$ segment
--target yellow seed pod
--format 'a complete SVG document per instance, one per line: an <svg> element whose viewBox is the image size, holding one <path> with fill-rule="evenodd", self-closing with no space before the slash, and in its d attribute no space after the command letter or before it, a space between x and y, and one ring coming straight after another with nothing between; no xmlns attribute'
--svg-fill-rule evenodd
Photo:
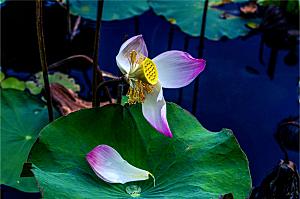
<svg viewBox="0 0 300 199"><path fill-rule="evenodd" d="M141 65L144 75L144 76L149 84L154 85L158 82L158 73L155 63L151 60L152 59L146 58L141 62L140 66Z"/></svg>

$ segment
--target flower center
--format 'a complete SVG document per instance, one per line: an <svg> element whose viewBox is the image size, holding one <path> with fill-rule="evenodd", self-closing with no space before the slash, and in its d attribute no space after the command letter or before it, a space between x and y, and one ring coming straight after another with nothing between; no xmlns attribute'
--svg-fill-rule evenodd
<svg viewBox="0 0 300 199"><path fill-rule="evenodd" d="M130 104L140 103L144 102L145 98L145 95L152 92L153 88L154 85L157 84L158 80L158 72L155 63L150 59L141 54L139 54L135 51L134 50L129 53L128 59L130 64L130 70L128 75L128 79L130 86L127 95L129 97L128 102Z"/></svg>
<svg viewBox="0 0 300 199"><path fill-rule="evenodd" d="M141 65L143 72L143 74L147 82L148 83L152 85L155 85L158 81L158 74L157 69L155 64L151 59L147 58L146 58L141 62L140 66Z"/></svg>
<svg viewBox="0 0 300 199"><path fill-rule="evenodd" d="M150 59L141 54L139 54L135 51L134 50L129 53L129 59L130 67L129 78L138 79L144 82L145 83L152 85L155 85L158 81L158 72L155 63Z"/></svg>

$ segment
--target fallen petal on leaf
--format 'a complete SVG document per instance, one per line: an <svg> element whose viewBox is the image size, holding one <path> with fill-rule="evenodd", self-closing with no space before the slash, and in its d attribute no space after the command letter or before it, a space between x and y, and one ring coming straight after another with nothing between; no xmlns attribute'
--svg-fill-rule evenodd
<svg viewBox="0 0 300 199"><path fill-rule="evenodd" d="M96 147L91 151L87 154L86 158L91 167L97 176L103 180L109 183L119 183L123 184L129 182L136 181L145 180L149 179L149 175L153 177L155 186L155 179L153 175L149 172L135 167L131 165L125 160L121 156L116 150L111 147L107 145L100 145Z"/></svg>

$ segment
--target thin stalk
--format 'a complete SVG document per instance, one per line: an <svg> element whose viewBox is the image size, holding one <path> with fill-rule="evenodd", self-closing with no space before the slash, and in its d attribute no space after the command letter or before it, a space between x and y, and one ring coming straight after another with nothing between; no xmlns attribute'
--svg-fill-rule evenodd
<svg viewBox="0 0 300 199"><path fill-rule="evenodd" d="M274 78L276 66L278 53L278 49L276 48L271 48L271 52L269 61L267 71L267 73L270 79L273 80Z"/></svg>
<svg viewBox="0 0 300 199"><path fill-rule="evenodd" d="M260 42L259 53L259 60L262 65L265 65L264 58L263 60L264 50L264 39L262 35Z"/></svg>
<svg viewBox="0 0 300 199"><path fill-rule="evenodd" d="M171 50L173 41L174 33L174 24L173 26L171 23L169 32L168 37L168 44L167 49L170 50Z"/></svg>
<svg viewBox="0 0 300 199"><path fill-rule="evenodd" d="M48 69L51 70L57 68L66 64L72 61L80 59L84 60L90 63L91 64L93 64L93 59L85 55L73 55L66 58L52 64L48 66ZM110 73L99 69L99 67L97 67L97 72L99 75L101 71L104 78L105 77L114 79L118 77Z"/></svg>
<svg viewBox="0 0 300 199"><path fill-rule="evenodd" d="M138 16L135 16L134 19L134 23L135 35L138 35L139 33L139 20Z"/></svg>
<svg viewBox="0 0 300 199"><path fill-rule="evenodd" d="M76 19L73 29L70 34L70 40L72 41L76 35L80 24L81 22L81 18L79 15Z"/></svg>
<svg viewBox="0 0 300 199"><path fill-rule="evenodd" d="M68 35L70 36L72 32L71 28L72 24L71 23L70 8L70 4L69 0L66 0L66 4L67 16L67 23Z"/></svg>
<svg viewBox="0 0 300 199"><path fill-rule="evenodd" d="M209 0L205 0L204 9L202 17L201 31L200 36L199 45L198 54L198 58L202 58L203 57L204 43L205 32L206 22L207 13ZM197 100L198 96L199 80L199 76L198 76L195 81L194 87L193 100L192 109L192 113L195 114L197 110Z"/></svg>
<svg viewBox="0 0 300 199"><path fill-rule="evenodd" d="M123 84L119 84L117 90L117 104L121 104L122 100L123 88Z"/></svg>
<svg viewBox="0 0 300 199"><path fill-rule="evenodd" d="M92 106L95 107L97 106L97 86L98 80L97 78L98 76L101 83L103 81L103 77L101 71L99 75L97 75L98 62L99 58L99 52L100 34L101 22L103 7L103 0L98 0L97 13L96 29L95 34L94 46L93 65L93 75L92 94ZM99 100L100 102L100 99Z"/></svg>
<svg viewBox="0 0 300 199"><path fill-rule="evenodd" d="M102 87L109 85L117 84L122 83L126 82L125 81L124 77L119 77L121 78L113 79L101 82L97 87L96 89L98 90L96 91L101 90Z"/></svg>
<svg viewBox="0 0 300 199"><path fill-rule="evenodd" d="M51 94L48 77L48 70L46 58L45 44L44 40L43 25L43 0L37 0L36 3L36 25L38 42L39 50L41 65L43 73L44 85L45 93L45 97L47 102L48 116L49 122L52 122L54 118L53 115L52 101Z"/></svg>

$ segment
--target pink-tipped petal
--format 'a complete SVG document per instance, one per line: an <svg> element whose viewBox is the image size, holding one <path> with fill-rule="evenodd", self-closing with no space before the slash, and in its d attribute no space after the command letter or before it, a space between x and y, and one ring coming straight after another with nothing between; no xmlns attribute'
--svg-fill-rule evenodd
<svg viewBox="0 0 300 199"><path fill-rule="evenodd" d="M163 96L163 92L160 83L157 83L151 93L146 95L144 103L142 105L142 111L145 118L157 131L163 134L168 137L172 137L172 134L169 127L166 114L166 103Z"/></svg>
<svg viewBox="0 0 300 199"><path fill-rule="evenodd" d="M187 85L193 81L199 74L199 73L203 71L205 67L206 60L193 58L190 54L181 51L171 50L173 51L168 51L161 54L154 58L153 60L157 67L160 82L163 88L178 88L183 87Z"/></svg>
<svg viewBox="0 0 300 199"><path fill-rule="evenodd" d="M128 74L130 69L129 57L129 53L134 50L139 54L141 54L147 57L148 55L148 53L146 45L142 36L143 35L138 35L129 39L123 43L116 58L116 61L119 68L123 74Z"/></svg>
<svg viewBox="0 0 300 199"><path fill-rule="evenodd" d="M121 156L116 150L111 147L107 145L100 145L96 147L91 151L87 154L86 158L91 167L97 176L103 180L109 183L119 183L123 184L129 182L136 181L145 180L149 179L149 175L153 175L147 171L137 168L131 165L125 160Z"/></svg>

